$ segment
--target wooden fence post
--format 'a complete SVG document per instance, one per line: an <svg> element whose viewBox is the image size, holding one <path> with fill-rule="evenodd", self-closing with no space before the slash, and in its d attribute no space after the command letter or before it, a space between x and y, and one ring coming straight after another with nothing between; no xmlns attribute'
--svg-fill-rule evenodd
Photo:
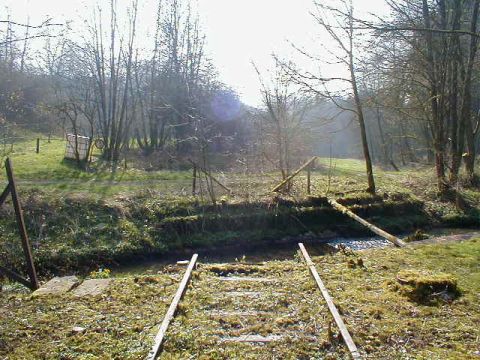
<svg viewBox="0 0 480 360"><path fill-rule="evenodd" d="M35 268L32 254L28 237L24 220L23 213L19 199L12 167L11 161L8 157L5 162L6 171L9 184L8 186L10 194L11 194L16 218L21 239L27 267L27 271L29 276L32 289L37 289L39 285Z"/></svg>
<svg viewBox="0 0 480 360"><path fill-rule="evenodd" d="M40 140L41 139L37 138L36 143L36 153L38 154L40 150Z"/></svg>
<svg viewBox="0 0 480 360"><path fill-rule="evenodd" d="M309 165L307 169L307 194L310 195L311 193L311 165Z"/></svg>
<svg viewBox="0 0 480 360"><path fill-rule="evenodd" d="M192 195L195 196L196 192L196 185L197 171L196 164L193 164L193 172L192 189Z"/></svg>
<svg viewBox="0 0 480 360"><path fill-rule="evenodd" d="M189 162L198 169L198 171L202 172L207 176L214 182L225 190L230 194L234 193L233 192L232 190L223 184L217 179L208 171L204 168L199 165L197 165L197 163L190 159L188 159Z"/></svg>

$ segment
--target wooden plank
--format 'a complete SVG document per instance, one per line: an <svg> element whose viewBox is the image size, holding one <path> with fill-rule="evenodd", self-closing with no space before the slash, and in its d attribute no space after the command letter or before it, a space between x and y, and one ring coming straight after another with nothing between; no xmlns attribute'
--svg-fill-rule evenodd
<svg viewBox="0 0 480 360"><path fill-rule="evenodd" d="M266 336L254 334L246 334L248 335L243 335L236 337L227 337L221 338L220 342L246 343L268 343L281 340L284 337L281 335L268 335Z"/></svg>
<svg viewBox="0 0 480 360"><path fill-rule="evenodd" d="M28 237L24 220L23 213L20 202L16 186L15 178L14 177L12 164L10 158L7 158L5 162L7 177L9 181L9 185L18 226L19 231L22 242L23 249L26 260L27 270L30 280L31 284L30 288L33 290L39 289L39 283L37 277L32 254Z"/></svg>
<svg viewBox="0 0 480 360"><path fill-rule="evenodd" d="M360 355L357 348L336 307L317 271L313 262L312 261L303 244L299 243L299 247L308 267L318 286L326 302L330 312L333 317L335 322L340 330L343 339L353 359L361 359Z"/></svg>
<svg viewBox="0 0 480 360"><path fill-rule="evenodd" d="M241 311L237 310L233 311L211 310L204 311L208 316L216 318L220 317L221 318L236 316L237 317L257 317L262 316L275 315L274 313L265 311L259 311L251 310Z"/></svg>
<svg viewBox="0 0 480 360"><path fill-rule="evenodd" d="M224 296L229 297L260 297L263 293L264 292L256 291L231 291L225 293Z"/></svg>
<svg viewBox="0 0 480 360"><path fill-rule="evenodd" d="M170 323L174 317L179 303L185 292L188 284L190 280L192 272L198 258L198 254L194 254L191 259L188 267L185 273L174 297L164 318L157 334L155 338L154 344L146 359L149 360L154 360L160 355L165 335L167 330Z"/></svg>
<svg viewBox="0 0 480 360"><path fill-rule="evenodd" d="M407 245L402 241L402 240L395 236L388 233L372 224L355 214L347 208L339 203L332 199L328 199L329 204L337 210L348 216L358 222L365 226L373 232L381 236L395 245L399 247L403 247Z"/></svg>
<svg viewBox="0 0 480 360"><path fill-rule="evenodd" d="M267 283L272 282L276 282L276 280L271 278L254 277L242 276L231 276L227 277L214 277L210 278L213 279L221 281L242 282L242 281L255 282L265 282Z"/></svg>
<svg viewBox="0 0 480 360"><path fill-rule="evenodd" d="M299 173L306 167L310 165L313 161L317 159L317 156L314 156L293 173L285 179L279 184L274 187L271 191L272 192L277 192Z"/></svg>

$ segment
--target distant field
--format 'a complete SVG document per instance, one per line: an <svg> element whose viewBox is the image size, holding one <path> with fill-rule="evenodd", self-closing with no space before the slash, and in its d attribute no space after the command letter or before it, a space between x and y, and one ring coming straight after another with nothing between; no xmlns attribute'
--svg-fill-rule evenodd
<svg viewBox="0 0 480 360"><path fill-rule="evenodd" d="M14 144L14 151L10 156L13 162L16 176L23 188L37 187L46 191L73 192L86 192L103 196L109 196L120 193L133 192L143 189L148 189L163 192L169 195L191 195L192 171L146 171L135 168L134 162L127 163L127 169L122 165L114 169L99 161L94 161L89 172L77 169L74 163L63 159L65 148L65 140L53 140L49 143L46 139L42 140L39 154L35 153L35 139ZM316 164L316 168L312 173L312 189L313 193L340 192L362 192L366 187L364 161L355 159L336 159L320 158ZM271 188L280 181L279 173L247 174L239 172L214 174L220 181L229 187L241 198L263 196L268 195ZM434 181L432 168L425 167L398 172L388 171L375 167L375 173L379 191L387 191L414 192L408 181L412 180L422 186L422 183ZM306 172L302 172L294 180L295 187L293 193L303 197L306 193ZM0 181L5 181L5 172L0 170ZM226 194L224 190L216 186L219 196Z"/></svg>
<svg viewBox="0 0 480 360"><path fill-rule="evenodd" d="M26 141L16 143L11 157L20 190L38 189L55 197L78 193L106 199L116 195L129 196L145 190L154 191L165 199L186 198L192 195L192 170L176 171L165 170L147 171L135 168L135 161L127 162L127 169L122 165L114 169L99 160L93 162L89 171L78 170L74 163L64 160L65 140L53 140L49 143L46 139L42 140L39 154L35 153L36 139ZM456 212L455 204L438 202L435 175L433 166L418 165L414 167L404 168L397 172L374 166L374 172L378 195L401 193L416 197L436 212L447 214ZM337 197L370 197L365 191L367 187L364 161L356 159L339 159L319 158L312 173L311 184L311 195L327 195ZM214 186L216 199L224 201L249 201L262 199L268 201L272 196L271 190L281 179L277 172L258 173L254 174L242 172L240 168L237 172L219 172L212 174L221 182L234 191L230 195L218 185ZM293 180L293 187L289 196L299 200L307 195L307 174L304 170ZM480 206L480 194L479 190L466 188L459 190L472 206ZM211 201L203 181L197 181L197 193L202 200ZM5 172L0 170L0 183L5 181Z"/></svg>
<svg viewBox="0 0 480 360"><path fill-rule="evenodd" d="M121 166L112 170L112 168L100 162L92 164L92 172L87 172L76 168L75 163L64 159L65 147L65 140L51 140L50 144L47 140L41 140L40 153L36 155L35 148L35 140L24 142L16 143L14 147L14 151L10 156L13 162L16 175L19 180L94 180L117 181L126 181L164 179L175 180L182 179L182 172L158 171L149 172L136 170L129 164L127 171ZM5 178L5 174L1 173L0 179ZM96 159L98 154L94 154Z"/></svg>

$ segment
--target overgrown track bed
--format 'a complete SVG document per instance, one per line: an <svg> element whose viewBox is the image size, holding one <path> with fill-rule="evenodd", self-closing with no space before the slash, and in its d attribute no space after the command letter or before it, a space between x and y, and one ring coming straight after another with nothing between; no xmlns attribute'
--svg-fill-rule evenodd
<svg viewBox="0 0 480 360"><path fill-rule="evenodd" d="M323 358L327 353L335 354L336 359L349 358L348 351L336 331L333 321L323 298L301 257L294 260L265 262L253 264L244 263L199 265L199 269L194 275L194 280L181 305L177 316L168 331L161 359L300 359Z"/></svg>
<svg viewBox="0 0 480 360"><path fill-rule="evenodd" d="M315 256L310 245L306 246L318 271L355 342L365 359L385 360L398 359L465 360L478 359L480 331L480 238L449 243L365 250L360 252L342 251L330 255ZM245 263L252 260L248 256L239 262L223 265L200 265L180 307L178 316L167 331L164 358L177 359L257 359L335 359L347 358L346 348L332 322L332 337L327 333L331 317L306 265L298 258L288 260ZM158 269L145 271L151 275L124 275L113 279L111 287L100 296L78 298L68 294L44 298L34 297L18 285L6 284L0 292L0 359L73 359L77 360L100 359L144 360L150 350L161 319L165 315L185 271L185 267L167 266L157 273ZM412 297L412 285L402 285L406 272L424 274L423 278L457 280L458 297L443 297L435 289L433 297L419 302ZM238 336L249 332L265 336L283 331L298 336L264 344L220 343L219 337ZM225 316L211 319L205 312L210 309L217 311L265 311L259 321L247 316L234 318ZM228 277L274 277L279 284L255 282L240 284L218 279ZM85 331L74 331L73 327L81 327ZM316 336L316 342L307 341Z"/></svg>

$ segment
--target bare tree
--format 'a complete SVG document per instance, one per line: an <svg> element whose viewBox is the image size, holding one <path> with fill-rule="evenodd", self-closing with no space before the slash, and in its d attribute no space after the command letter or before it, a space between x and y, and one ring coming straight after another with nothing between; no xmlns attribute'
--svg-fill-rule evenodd
<svg viewBox="0 0 480 360"><path fill-rule="evenodd" d="M399 73L409 72L409 81L404 83L404 90L409 98L423 98L423 102L428 103L425 131L427 140L431 136L435 159L438 193L445 194L457 185L462 157L465 161L469 181L474 181L475 139L477 133L472 114L472 84L475 78L475 65L477 57L479 36L477 31L479 0L463 0L455 1L441 0L434 2L426 0L409 0L397 1L387 0L394 16L389 20L380 19L374 24L356 19L357 25L376 30L380 42L391 39L404 48L403 58L406 66Z"/></svg>
<svg viewBox="0 0 480 360"><path fill-rule="evenodd" d="M103 21L101 9L95 12L95 20L90 29L93 40L84 45L85 50L89 56L89 67L92 77L95 81L93 94L97 99L96 108L99 130L105 144L104 156L107 160L115 162L119 160L121 152L128 141L130 134L130 128L133 121L134 108L132 106L132 93L130 89L133 83L132 72L134 66L135 44L138 0L133 0L129 9L128 22L127 26L128 32L127 36L119 31L124 28L118 24L117 11L117 0L110 0L110 22L108 30L104 32Z"/></svg>
<svg viewBox="0 0 480 360"><path fill-rule="evenodd" d="M308 137L304 121L305 121L307 112L311 105L311 101L305 96L301 96L298 91L292 90L293 84L289 77L283 70L280 64L278 63L267 85L258 68L253 64L259 78L264 109L259 114L260 123L258 128L263 146L262 152L264 157L269 161L274 164L281 174L282 180L284 180L290 175L295 157L301 153L302 145L308 143Z"/></svg>
<svg viewBox="0 0 480 360"><path fill-rule="evenodd" d="M299 84L306 90L328 99L345 111L353 113L358 122L359 127L363 153L365 161L368 185L367 192L374 193L376 189L370 152L367 136L363 106L358 84L356 44L357 39L353 5L350 1L344 0L340 2L345 11L341 11L315 1L315 12L311 14L317 23L330 37L337 45L338 52L330 51L330 54L334 56L336 62L345 66L345 69L349 75L348 77L327 77L309 72L303 72L290 65L283 63L284 67L295 83ZM341 100L345 91L350 94L354 105L353 107L345 106ZM336 83L348 84L349 90L345 89L345 85L341 91L334 91L330 85ZM311 59L319 60L316 57L304 50L296 47L299 52Z"/></svg>
<svg viewBox="0 0 480 360"><path fill-rule="evenodd" d="M151 59L142 63L140 68L136 68L135 77L137 88L144 95L139 97L139 103L141 110L141 121L136 129L137 143L147 154L157 150L162 150L170 138L175 144L178 151L191 150L191 139L194 132L194 113L199 109L195 99L200 98L214 75L210 62L204 55L204 38L200 30L199 20L189 0L169 0L158 3L154 48Z"/></svg>

